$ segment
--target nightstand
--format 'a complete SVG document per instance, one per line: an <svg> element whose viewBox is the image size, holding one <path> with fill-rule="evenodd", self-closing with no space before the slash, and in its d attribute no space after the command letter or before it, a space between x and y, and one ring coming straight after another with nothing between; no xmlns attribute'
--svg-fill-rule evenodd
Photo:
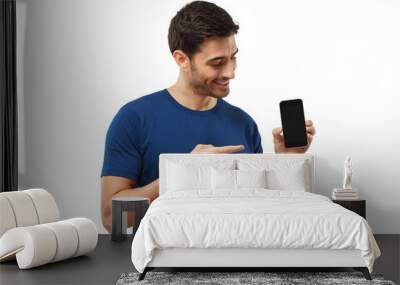
<svg viewBox="0 0 400 285"><path fill-rule="evenodd" d="M135 219L133 228L132 232L132 236L134 236L138 228L140 223L146 212L149 206L150 202L148 198L142 197L113 197L112 200L112 233L111 237L112 241L124 241L127 237L127 212L132 211L135 215Z"/></svg>
<svg viewBox="0 0 400 285"><path fill-rule="evenodd" d="M332 200L333 202L338 204L344 207L345 208L350 210L356 213L364 218L366 218L366 200Z"/></svg>

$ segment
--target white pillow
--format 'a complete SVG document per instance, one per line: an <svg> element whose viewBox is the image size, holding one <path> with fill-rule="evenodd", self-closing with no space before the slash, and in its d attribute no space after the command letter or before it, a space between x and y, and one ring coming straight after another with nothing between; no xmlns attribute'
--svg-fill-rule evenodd
<svg viewBox="0 0 400 285"><path fill-rule="evenodd" d="M256 170L267 169L267 189L280 190L305 191L311 192L311 183L309 179L310 173L308 160L279 159L240 159L237 161L239 170Z"/></svg>
<svg viewBox="0 0 400 285"><path fill-rule="evenodd" d="M206 167L202 167L186 166L173 163L168 164L168 169L167 188L171 191L181 191L197 189L203 189L207 186L206 181L207 171L210 170Z"/></svg>
<svg viewBox="0 0 400 285"><path fill-rule="evenodd" d="M228 170L211 168L211 187L213 191L217 190L230 191L237 190L243 188L267 188L267 178L265 169L257 170Z"/></svg>
<svg viewBox="0 0 400 285"><path fill-rule="evenodd" d="M221 190L223 189L231 191L232 190L236 190L236 170L224 169L219 169L211 168L211 189L214 190Z"/></svg>
<svg viewBox="0 0 400 285"><path fill-rule="evenodd" d="M263 169L259 170L236 170L237 182L237 187L240 188L267 188L267 173L266 169Z"/></svg>
<svg viewBox="0 0 400 285"><path fill-rule="evenodd" d="M211 162L204 161L201 163L190 163L190 161L180 162L182 161L175 162L169 161L166 166L167 168L167 176L166 180L167 191L174 191L197 190L211 190L211 168L220 169L234 169L235 165L235 161L219 161Z"/></svg>

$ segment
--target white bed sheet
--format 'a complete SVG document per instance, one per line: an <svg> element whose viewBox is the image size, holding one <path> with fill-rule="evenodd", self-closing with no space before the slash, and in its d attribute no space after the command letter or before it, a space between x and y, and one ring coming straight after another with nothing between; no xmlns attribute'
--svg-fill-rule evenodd
<svg viewBox="0 0 400 285"><path fill-rule="evenodd" d="M360 216L334 203L324 196L307 192L257 189L243 189L239 191L223 192L217 197L203 193L201 197L197 191L170 192L162 195L153 202L141 222L132 243L131 259L136 269L141 273L152 259L155 249L176 248L276 248L319 249L358 249L370 272L372 271L374 260L380 256L380 252L367 221Z"/></svg>

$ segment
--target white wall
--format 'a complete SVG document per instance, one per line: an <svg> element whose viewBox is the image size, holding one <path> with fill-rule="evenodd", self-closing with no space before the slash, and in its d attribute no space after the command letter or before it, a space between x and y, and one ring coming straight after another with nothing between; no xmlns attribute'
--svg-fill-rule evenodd
<svg viewBox="0 0 400 285"><path fill-rule="evenodd" d="M400 75L400 2L363 0L320 1L316 0L289 1L215 1L229 11L241 27L236 40L239 48L237 73L227 100L247 111L259 124L265 152L273 152L271 129L280 125L278 105L280 100L300 97L304 101L306 116L315 122L317 134L309 152L315 153L317 161L317 192L328 196L332 188L341 185L344 157L349 154L353 157L355 170L353 182L367 201L367 218L375 233L400 233L400 187L399 172L400 154L399 115ZM177 76L177 69L170 55L167 42L167 32L170 19L186 1L70 0L17 0L18 34L18 81L20 136L20 188L43 187L51 191L57 200L63 217L85 216L94 220L102 231L100 215L100 172L102 164L105 134L112 117L124 103L172 84Z"/></svg>

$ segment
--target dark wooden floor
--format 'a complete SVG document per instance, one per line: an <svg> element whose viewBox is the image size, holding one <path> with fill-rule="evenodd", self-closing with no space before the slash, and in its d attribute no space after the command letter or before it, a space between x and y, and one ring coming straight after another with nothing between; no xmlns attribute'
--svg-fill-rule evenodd
<svg viewBox="0 0 400 285"><path fill-rule="evenodd" d="M381 251L381 256L376 261L374 266L374 270L378 273L382 273L385 277L387 279L391 280L397 284L400 284L400 235L374 235Z"/></svg>
<svg viewBox="0 0 400 285"><path fill-rule="evenodd" d="M118 243L112 242L109 235L100 235L98 245L95 251L86 256L83 256L27 270L19 270L15 261L0 264L0 285L13 284L115 284L121 274L125 272L135 271L130 259L131 239ZM380 273L384 274L385 278L393 281L399 284L400 274L400 235L377 235L375 236L383 255L375 261L374 272Z"/></svg>

